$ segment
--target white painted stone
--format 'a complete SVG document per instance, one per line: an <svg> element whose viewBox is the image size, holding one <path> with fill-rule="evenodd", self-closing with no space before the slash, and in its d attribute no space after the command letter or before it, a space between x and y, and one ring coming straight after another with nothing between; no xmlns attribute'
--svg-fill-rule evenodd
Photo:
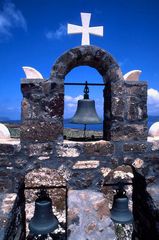
<svg viewBox="0 0 159 240"><path fill-rule="evenodd" d="M81 13L81 16L82 26L80 26L72 24L68 24L67 27L67 33L70 34L77 34L82 33L82 40L81 45L90 45L90 36L88 35L92 34L98 36L103 36L103 26L93 27L89 27L91 16L91 14L89 13Z"/></svg>
<svg viewBox="0 0 159 240"><path fill-rule="evenodd" d="M0 123L0 139L9 139L10 137L10 133L8 129L4 124Z"/></svg>
<svg viewBox="0 0 159 240"><path fill-rule="evenodd" d="M159 137L159 122L157 122L153 124L152 125L149 130L148 135L151 137Z"/></svg>
<svg viewBox="0 0 159 240"><path fill-rule="evenodd" d="M43 79L43 77L40 72L35 69L31 67L23 66L25 67L22 67L26 75L26 78L29 79Z"/></svg>
<svg viewBox="0 0 159 240"><path fill-rule="evenodd" d="M133 70L131 71L130 71L123 76L124 80L129 81L138 81L140 76L142 72L141 70Z"/></svg>

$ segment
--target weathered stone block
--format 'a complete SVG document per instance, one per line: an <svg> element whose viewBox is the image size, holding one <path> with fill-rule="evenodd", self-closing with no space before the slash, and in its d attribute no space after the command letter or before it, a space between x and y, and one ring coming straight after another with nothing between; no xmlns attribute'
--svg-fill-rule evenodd
<svg viewBox="0 0 159 240"><path fill-rule="evenodd" d="M134 96L139 98L143 98L143 97L147 98L147 82L141 81L124 81L125 88L125 92L127 96Z"/></svg>
<svg viewBox="0 0 159 240"><path fill-rule="evenodd" d="M54 169L45 168L41 168L39 169L35 169L32 171L28 172L28 173L25 177L25 183L27 187L35 187L43 185L50 186L66 186L66 181L63 176L64 175L60 174L58 170Z"/></svg>
<svg viewBox="0 0 159 240"><path fill-rule="evenodd" d="M87 160L89 161L85 160L87 161L78 161L74 164L73 169L86 169L97 168L99 165L99 161L95 160Z"/></svg>
<svg viewBox="0 0 159 240"><path fill-rule="evenodd" d="M13 183L12 178L7 176L8 177L3 176L1 177L0 178L0 192L6 193L6 192L10 193L8 192L13 192Z"/></svg>
<svg viewBox="0 0 159 240"><path fill-rule="evenodd" d="M31 105L28 99L24 98L23 97L22 106L22 120L29 119L31 119L32 115Z"/></svg>
<svg viewBox="0 0 159 240"><path fill-rule="evenodd" d="M126 137L127 140L137 140L135 141L143 140L147 140L147 135L148 133L147 126L143 124L125 124L124 129L124 133Z"/></svg>
<svg viewBox="0 0 159 240"><path fill-rule="evenodd" d="M118 83L111 82L110 85L110 92L112 96L123 97L124 97L125 93L124 81L122 80L120 81L116 82Z"/></svg>
<svg viewBox="0 0 159 240"><path fill-rule="evenodd" d="M23 121L27 120L31 120L31 119L35 120L44 121L47 119L54 117L61 117L63 116L64 98L63 94L55 95L56 96L49 98L50 97L43 98L43 97L41 98L37 101L29 101L25 98L23 99L22 106L22 115ZM36 95L38 96L40 97L40 95Z"/></svg>
<svg viewBox="0 0 159 240"><path fill-rule="evenodd" d="M21 126L21 140L34 142L38 142L53 141L57 139L63 134L63 128L61 123L59 122L32 122L31 124L27 123L29 124L26 123Z"/></svg>
<svg viewBox="0 0 159 240"><path fill-rule="evenodd" d="M147 138L147 126L143 124L125 124L122 122L117 121L113 121L111 127L110 131L111 135L111 140L113 141L128 140L126 141L135 140L146 140Z"/></svg>
<svg viewBox="0 0 159 240"><path fill-rule="evenodd" d="M124 118L125 111L124 113L125 107L125 102L123 98L116 97L112 97L111 102L112 100L111 107L111 117L114 119L118 119L123 120Z"/></svg>
<svg viewBox="0 0 159 240"><path fill-rule="evenodd" d="M106 73L105 77L106 81L111 81L117 84L118 80L120 82L122 79L123 81L123 76L121 70L118 65L114 64L110 65L112 66L109 65L108 71Z"/></svg>
<svg viewBox="0 0 159 240"><path fill-rule="evenodd" d="M13 162L12 156L10 159L8 156L4 155L0 155L0 167L7 167L8 165L8 167L12 166Z"/></svg>
<svg viewBox="0 0 159 240"><path fill-rule="evenodd" d="M52 79L47 81L43 83L42 88L43 86L43 93L45 96L46 97L51 96L52 98L55 94L60 93L58 94L63 94L64 90L64 79L58 78L52 78Z"/></svg>
<svg viewBox="0 0 159 240"><path fill-rule="evenodd" d="M112 155L114 152L114 145L111 143L106 141L102 141L102 140L98 142L85 143L83 147L84 147L84 154L90 156L90 155L93 156L106 156L104 155L108 156Z"/></svg>
<svg viewBox="0 0 159 240"><path fill-rule="evenodd" d="M16 157L15 160L15 168L18 169L23 169L24 170L28 162L27 161L24 157L24 156L20 157Z"/></svg>
<svg viewBox="0 0 159 240"><path fill-rule="evenodd" d="M99 188L98 182L99 184L100 180L100 172L99 168L95 169L95 168L90 169L86 168L84 169L72 169L71 178L69 180L69 185L74 189L82 189L91 188L96 189L94 188Z"/></svg>
<svg viewBox="0 0 159 240"><path fill-rule="evenodd" d="M29 156L44 156L49 155L53 153L53 144L51 143L39 143L35 144L31 144L28 146L29 150Z"/></svg>
<svg viewBox="0 0 159 240"><path fill-rule="evenodd" d="M56 156L61 157L72 158L79 157L82 152L81 148L83 147L78 145L81 145L74 142L64 141L64 142L62 145L58 145L56 148Z"/></svg>
<svg viewBox="0 0 159 240"><path fill-rule="evenodd" d="M24 82L24 80L21 84L21 90L23 94L23 97L29 98L32 93L42 93L42 87L43 79L40 80L36 79L30 79L29 82L27 78L27 81Z"/></svg>
<svg viewBox="0 0 159 240"><path fill-rule="evenodd" d="M73 62L76 58L76 56L75 52L71 51L70 51L65 54L64 55L62 60L65 64L66 65L69 67L72 67L72 60ZM59 60L60 62L60 59Z"/></svg>
<svg viewBox="0 0 159 240"><path fill-rule="evenodd" d="M146 152L148 147L147 143L125 143L123 146L123 148L124 152L128 152L141 153Z"/></svg>
<svg viewBox="0 0 159 240"><path fill-rule="evenodd" d="M48 111L50 116L52 117L57 116L61 117L63 116L64 108L64 94L58 94L60 95L55 95L54 97L50 99L47 106L45 107L48 107Z"/></svg>
<svg viewBox="0 0 159 240"><path fill-rule="evenodd" d="M126 102L127 110L126 115L126 119L130 121L139 121L147 119L147 102L145 96L143 97L145 98L140 98L140 99L137 97L127 97Z"/></svg>
<svg viewBox="0 0 159 240"><path fill-rule="evenodd" d="M17 149L17 146L16 145L8 144L0 144L0 155L13 155Z"/></svg>

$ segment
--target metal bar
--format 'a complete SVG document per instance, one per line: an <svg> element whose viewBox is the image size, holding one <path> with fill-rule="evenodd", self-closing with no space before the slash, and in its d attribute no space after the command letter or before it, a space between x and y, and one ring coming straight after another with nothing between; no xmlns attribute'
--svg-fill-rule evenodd
<svg viewBox="0 0 159 240"><path fill-rule="evenodd" d="M104 86L107 84L102 83L104 84L100 83L87 83L88 84L86 85L93 86ZM64 85L80 85L83 86L81 85L85 86L86 84L86 83L64 83Z"/></svg>
<svg viewBox="0 0 159 240"><path fill-rule="evenodd" d="M119 182L115 183L104 183L103 186L120 186L122 183L123 187L125 185L133 185L133 183L127 182Z"/></svg>

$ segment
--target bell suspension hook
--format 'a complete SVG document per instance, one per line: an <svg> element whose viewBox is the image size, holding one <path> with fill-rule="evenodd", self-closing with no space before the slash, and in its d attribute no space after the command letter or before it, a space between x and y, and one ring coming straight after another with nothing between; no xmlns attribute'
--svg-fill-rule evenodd
<svg viewBox="0 0 159 240"><path fill-rule="evenodd" d="M84 99L89 99L89 91L88 82L86 80L85 84L84 93Z"/></svg>

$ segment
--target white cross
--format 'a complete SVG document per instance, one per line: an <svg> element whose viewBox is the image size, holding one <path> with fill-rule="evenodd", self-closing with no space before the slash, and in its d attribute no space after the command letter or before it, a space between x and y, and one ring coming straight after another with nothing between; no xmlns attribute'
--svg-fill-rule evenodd
<svg viewBox="0 0 159 240"><path fill-rule="evenodd" d="M91 16L91 14L89 13L81 13L81 16L82 26L81 26L70 24L67 25L67 33L70 34L77 34L82 33L82 40L81 45L90 45L90 38L89 34L93 34L99 36L103 36L103 26L93 27L89 27Z"/></svg>

